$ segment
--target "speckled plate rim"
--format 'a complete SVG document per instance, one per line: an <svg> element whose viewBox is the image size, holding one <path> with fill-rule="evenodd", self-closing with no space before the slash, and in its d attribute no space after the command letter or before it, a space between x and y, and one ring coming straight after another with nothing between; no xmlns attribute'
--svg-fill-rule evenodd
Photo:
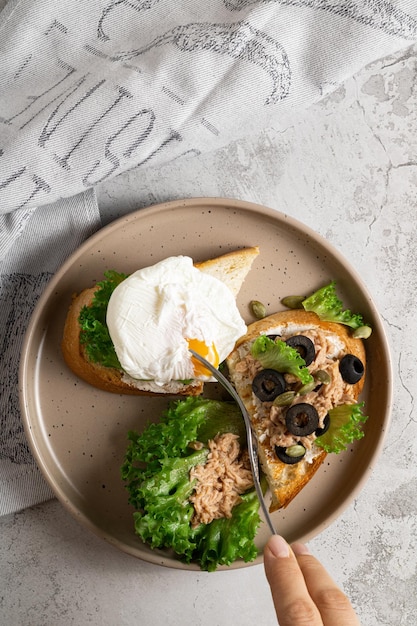
<svg viewBox="0 0 417 626"><path fill-rule="evenodd" d="M386 371L385 408L381 421L381 429L377 441L373 443L372 451L368 458L367 466L360 477L341 503L333 509L331 515L321 520L296 540L308 541L319 534L341 515L351 501L355 499L368 479L382 450L391 419L392 403L392 372L389 346L383 323L371 296L359 275L342 254L311 228L294 218L278 211L255 203L227 198L213 198L209 197L170 201L138 210L116 220L98 231L82 244L65 262L50 281L35 308L24 339L19 372L19 395L24 429L32 453L41 471L57 497L74 518L95 534L121 550L146 561L164 566L188 570L200 570L196 564L186 564L161 551L142 552L140 543L136 549L126 545L99 527L72 502L66 496L64 490L56 479L53 469L46 463L32 425L42 417L34 412L29 400L30 386L28 382L30 378L29 368L34 364L28 359L36 331L40 323L42 312L54 292L58 289L63 276L98 243L107 239L118 229L128 224L138 224L150 214L156 218L162 214L182 208L191 208L200 209L208 207L215 212L218 206L256 214L258 220L266 218L293 230L326 250L330 256L345 268L371 313L373 327L378 333L380 350ZM217 571L234 569L258 564L263 561L261 551L257 558L248 564L238 561L228 567L222 567Z"/></svg>

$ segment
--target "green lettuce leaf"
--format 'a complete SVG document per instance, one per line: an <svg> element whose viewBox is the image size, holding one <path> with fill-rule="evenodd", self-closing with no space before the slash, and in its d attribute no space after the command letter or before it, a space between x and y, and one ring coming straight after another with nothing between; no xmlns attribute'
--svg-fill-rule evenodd
<svg viewBox="0 0 417 626"><path fill-rule="evenodd" d="M214 520L208 525L200 525L196 531L197 545L196 550L199 554L201 568L208 571L214 571L218 565L230 565L240 557L246 562L250 562L256 558L258 551L253 541L260 523L259 514L259 503L256 491L253 489L242 496L242 502L235 506L230 519L225 518Z"/></svg>
<svg viewBox="0 0 417 626"><path fill-rule="evenodd" d="M205 448L186 457L176 458L167 458L162 461L160 470L136 485L131 501L143 512L134 512L135 532L153 548L171 548L188 562L192 559L196 544L190 525L194 510L192 504L187 500L193 491L193 482L189 480L189 471L195 465L204 464L209 450Z"/></svg>
<svg viewBox="0 0 417 626"><path fill-rule="evenodd" d="M364 402L356 404L346 404L335 407L329 411L330 423L329 429L322 435L315 439L315 444L329 453L339 453L347 448L347 446L357 440L361 439L364 435L362 427L368 418L362 412Z"/></svg>
<svg viewBox="0 0 417 626"><path fill-rule="evenodd" d="M344 309L342 301L337 297L334 280L331 283L319 289L307 298L303 300L302 305L305 310L316 313L321 320L326 321L340 323L356 329L365 325L362 316L357 313L353 313L348 309Z"/></svg>
<svg viewBox="0 0 417 626"><path fill-rule="evenodd" d="M127 276L127 275L111 270L104 273L106 279L98 283L98 288L95 292L92 302L89 306L85 306L81 309L79 317L80 329L80 343L84 346L88 359L94 363L99 363L104 366L121 369L120 363L116 354L108 329L106 322L106 318L107 308L110 297L114 290Z"/></svg>
<svg viewBox="0 0 417 626"><path fill-rule="evenodd" d="M306 363L297 350L279 339L273 340L263 334L255 339L252 345L251 350L252 356L259 361L265 369L270 368L282 373L294 374L304 384L311 382L313 378L306 367Z"/></svg>

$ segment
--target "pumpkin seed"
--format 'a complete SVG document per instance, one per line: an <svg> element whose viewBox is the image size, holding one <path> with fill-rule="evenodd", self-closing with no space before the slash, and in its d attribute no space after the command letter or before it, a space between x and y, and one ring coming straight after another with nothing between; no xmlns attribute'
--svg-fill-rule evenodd
<svg viewBox="0 0 417 626"><path fill-rule="evenodd" d="M252 300L250 303L253 314L257 319L263 319L266 315L266 308L264 304L257 300Z"/></svg>
<svg viewBox="0 0 417 626"><path fill-rule="evenodd" d="M305 296L301 296L291 295L283 298L281 301L283 305L291 309L301 309L302 307L302 303L305 299Z"/></svg>

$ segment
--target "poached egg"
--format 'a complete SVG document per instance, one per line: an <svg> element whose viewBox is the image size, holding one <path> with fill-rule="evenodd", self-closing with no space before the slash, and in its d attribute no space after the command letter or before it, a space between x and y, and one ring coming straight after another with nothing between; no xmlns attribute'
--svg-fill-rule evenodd
<svg viewBox="0 0 417 626"><path fill-rule="evenodd" d="M216 368L231 352L238 338L246 333L247 328L238 310L234 295L222 281L194 267L192 258L185 256L170 257L151 266L136 271L118 285L112 294L108 305L106 321L114 347L122 368L131 378L142 381L149 380L161 386L170 382L194 379L201 380L211 380L211 373L189 353L190 348L205 358Z"/></svg>

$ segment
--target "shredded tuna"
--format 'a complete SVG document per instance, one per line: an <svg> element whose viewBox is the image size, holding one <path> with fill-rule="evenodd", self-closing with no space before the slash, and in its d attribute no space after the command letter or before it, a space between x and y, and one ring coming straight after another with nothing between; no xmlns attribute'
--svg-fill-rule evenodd
<svg viewBox="0 0 417 626"><path fill-rule="evenodd" d="M261 364L257 361L248 353L244 358L236 364L236 373L246 377L253 379L256 375L262 368Z"/></svg>
<svg viewBox="0 0 417 626"><path fill-rule="evenodd" d="M191 526L196 527L201 523L208 524L212 521L223 517L231 518L233 507L241 501L241 495L253 486L253 479L248 456L246 451L241 451L237 435L230 433L219 435L208 443L210 451L205 464L196 466L190 470L190 478L197 481L194 493L190 498L195 510Z"/></svg>
<svg viewBox="0 0 417 626"><path fill-rule="evenodd" d="M339 371L338 361L331 361L326 363L325 367L319 369L325 369L330 374L332 382L327 385L322 385L318 391L313 391L307 394L295 398L293 404L304 402L313 405L317 410L319 417L319 427L323 427L325 418L329 410L336 406L342 404L355 402L352 392L352 387L344 382ZM285 409L272 405L269 410L269 417L263 420L264 427L267 427L270 435L271 445L283 447L288 447L299 442L307 449L311 449L312 443L316 437L314 433L306 437L301 438L293 435L286 430L285 423Z"/></svg>

